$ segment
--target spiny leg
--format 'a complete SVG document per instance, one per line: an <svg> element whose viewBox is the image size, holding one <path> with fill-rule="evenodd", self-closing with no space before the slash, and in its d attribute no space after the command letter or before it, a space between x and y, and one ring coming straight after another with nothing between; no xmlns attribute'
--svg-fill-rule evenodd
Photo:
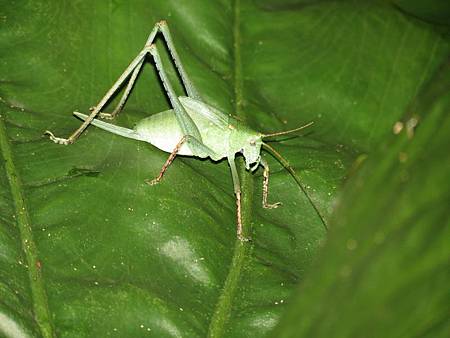
<svg viewBox="0 0 450 338"><path fill-rule="evenodd" d="M203 152L206 154L211 154L215 153L211 149L204 145L194 138L189 135L186 135L182 137L182 138L177 144L166 161L161 170L159 174L155 179L151 180L146 180L146 181L149 185L153 185L159 183L162 179L165 172L170 165L173 161L180 150L182 146L182 145L186 143L192 145L190 146L195 145L198 147L203 147Z"/></svg>
<svg viewBox="0 0 450 338"><path fill-rule="evenodd" d="M235 193L236 197L236 203L237 223L237 236L239 240L243 242L248 241L249 241L249 239L243 235L242 217L241 206L241 193L240 191Z"/></svg>
<svg viewBox="0 0 450 338"><path fill-rule="evenodd" d="M185 140L189 145L192 155L203 158L210 157L213 159L218 159L223 157L217 154L211 149L203 143L199 129L195 123L186 111L175 92L166 73L157 48L154 44L147 47L152 56L160 78L166 91L172 106L174 110L176 119ZM242 226L240 208L240 190L237 194L238 212L238 237L243 241L242 230ZM177 146L167 161L160 174L153 182L157 182L161 179L164 172L173 160L176 154L180 150ZM170 49L171 42L169 40L168 44ZM236 174L233 178L237 178Z"/></svg>
<svg viewBox="0 0 450 338"><path fill-rule="evenodd" d="M234 160L234 155L231 155L227 157L229 165L231 170L233 183L234 187L234 192L236 196L236 201L237 223L237 236L239 240L243 242L248 241L249 241L249 238L245 237L243 234L242 218L241 209L241 196L240 183L239 178Z"/></svg>
<svg viewBox="0 0 450 338"><path fill-rule="evenodd" d="M177 144L164 164L159 174L155 179L151 180L146 180L146 181L149 185L153 185L159 183L163 177L163 176L165 172L169 166L173 161L184 143L186 142L187 138L187 136L183 136L182 138Z"/></svg>
<svg viewBox="0 0 450 338"><path fill-rule="evenodd" d="M266 160L262 158L261 160L261 164L262 164L264 168L263 175L263 189L262 204L263 208L269 209L276 208L281 205L281 201L273 204L269 204L267 203L268 197L269 175L269 166Z"/></svg>
<svg viewBox="0 0 450 338"><path fill-rule="evenodd" d="M76 140L92 121L100 112L103 107L110 99L130 75L132 72L131 78L123 95L115 111L111 115L116 114L120 111L130 92L145 59L146 54L149 52L148 47L153 41L159 29L159 25L156 24L149 36L144 47L116 81L100 101L91 111L91 113L78 129L75 130L67 139L65 138L56 137L53 133L47 130L45 133L49 135L51 140L56 143L67 145L72 143ZM108 114L104 114L104 117L108 117Z"/></svg>
<svg viewBox="0 0 450 338"><path fill-rule="evenodd" d="M148 49L144 48L130 64L118 79L108 91L98 104L92 111L86 120L82 123L80 127L73 132L67 139L54 136L52 132L48 131L44 132L49 135L50 135L50 139L55 143L67 145L73 143L87 127L91 122L99 113L100 111L122 84L134 70L144 59L146 54L148 53Z"/></svg>
<svg viewBox="0 0 450 338"><path fill-rule="evenodd" d="M184 69L173 44L170 32L165 21L161 21L156 24L148 37L144 48L132 62L95 107L91 111L91 113L87 119L83 122L81 126L77 129L67 138L56 137L53 133L47 130L45 133L49 135L51 140L56 143L65 145L73 143L81 134L98 114L104 118L112 118L120 112L128 97L145 60L145 56L149 51L148 46L152 44L158 32L161 31L173 58L176 66L179 71L189 96L196 98L198 98L197 92L193 86L184 70ZM103 107L110 99L130 75L132 73L131 77L123 95L115 110L110 114L100 112Z"/></svg>
<svg viewBox="0 0 450 338"><path fill-rule="evenodd" d="M170 31L166 21L162 19L158 24L165 40L170 53L179 72L187 93L189 97L199 100L201 100L199 93L193 85L184 69L184 68L176 50L175 45L174 45Z"/></svg>
<svg viewBox="0 0 450 338"><path fill-rule="evenodd" d="M143 58L141 62L137 65L132 74L129 81L127 86L122 96L120 101L112 113L100 113L100 118L112 119L121 111L133 87L142 66L146 58ZM154 41L157 34L160 30L160 22L156 23L148 37L144 46L143 51L148 52L148 48Z"/></svg>
<svg viewBox="0 0 450 338"><path fill-rule="evenodd" d="M113 112L111 113L100 112L99 115L101 118L108 119L114 119L117 114L122 110L129 95L133 87L137 77L140 71L145 60L145 58L143 58L139 64L136 67L131 75L130 79L124 92L119 102Z"/></svg>
<svg viewBox="0 0 450 338"><path fill-rule="evenodd" d="M175 65L179 72L182 81L187 93L189 97L196 99L200 99L200 96L190 80L184 68L174 45L170 31L166 21L162 20L156 24L148 38L146 43L146 47L152 44L154 40L157 33L161 32L166 43ZM128 97L136 79L144 60L136 68L133 73L119 103L115 109L112 113L100 113L100 117L109 119L113 119L122 109Z"/></svg>
<svg viewBox="0 0 450 338"><path fill-rule="evenodd" d="M182 131L183 135L189 135L201 142L202 140L201 135L198 128L181 103L172 86L168 78L163 65L158 51L156 45L149 45L149 51L153 57L160 78L167 93L172 106L174 109L176 118L179 125ZM190 148L196 156L196 148L194 144L194 149Z"/></svg>

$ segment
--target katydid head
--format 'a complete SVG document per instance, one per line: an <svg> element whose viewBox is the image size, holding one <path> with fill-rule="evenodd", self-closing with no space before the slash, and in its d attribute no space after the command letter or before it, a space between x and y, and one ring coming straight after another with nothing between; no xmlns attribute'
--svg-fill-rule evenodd
<svg viewBox="0 0 450 338"><path fill-rule="evenodd" d="M313 121L307 124L297 128L291 130L272 133L268 134L264 134L252 131L248 131L244 135L244 144L242 148L242 152L245 159L246 167L247 171L248 170L254 171L259 165L261 158L260 154L262 145L267 146L263 143L263 139L270 137L292 133L303 129L313 124Z"/></svg>
<svg viewBox="0 0 450 338"><path fill-rule="evenodd" d="M255 134L250 134L247 138L245 143L242 149L243 157L244 155L246 165L246 169L253 171L259 166L260 160L260 155L262 143L262 134L257 133Z"/></svg>

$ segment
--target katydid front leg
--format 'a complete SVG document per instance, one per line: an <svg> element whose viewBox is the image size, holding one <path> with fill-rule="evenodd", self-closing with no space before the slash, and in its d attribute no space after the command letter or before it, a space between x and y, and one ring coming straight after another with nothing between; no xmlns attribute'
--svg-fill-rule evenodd
<svg viewBox="0 0 450 338"><path fill-rule="evenodd" d="M263 208L270 209L276 208L280 206L282 204L281 202L277 202L272 204L268 204L267 199L268 201L268 196L269 176L269 166L266 160L262 158L261 159L261 163L264 169L263 174L263 187L262 204Z"/></svg>

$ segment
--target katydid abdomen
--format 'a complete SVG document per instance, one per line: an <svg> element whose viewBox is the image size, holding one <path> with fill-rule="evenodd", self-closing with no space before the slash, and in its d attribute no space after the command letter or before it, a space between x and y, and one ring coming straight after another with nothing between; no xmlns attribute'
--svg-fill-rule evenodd
<svg viewBox="0 0 450 338"><path fill-rule="evenodd" d="M181 128L176 118L175 111L171 109L150 116L138 122L133 130L121 127L96 119L91 122L95 126L118 135L147 142L164 151L170 154L184 136ZM230 135L233 130L228 127L228 116L220 112L220 117L217 116L218 110L200 101L186 97L179 97L181 103L198 128L200 132L203 144L213 150L215 154L207 155L214 160L218 160L227 156L230 152ZM185 142L180 148L178 152L179 155L207 157L190 149L189 142ZM78 112L74 114L84 120L88 116Z"/></svg>
<svg viewBox="0 0 450 338"><path fill-rule="evenodd" d="M148 117L142 120L135 126L134 130L146 139L145 140L163 151L170 153L176 146L183 136L181 128L176 118L174 110L167 110ZM206 104L198 102L203 106L201 110L190 104L194 100L186 97L180 97L180 101L183 105L186 111L199 129L203 143L217 154L217 156L209 156L216 160L226 156L229 145L229 139L230 129L219 126L205 116L205 113L209 107ZM188 141L181 146L178 154L182 155L204 157L190 149Z"/></svg>

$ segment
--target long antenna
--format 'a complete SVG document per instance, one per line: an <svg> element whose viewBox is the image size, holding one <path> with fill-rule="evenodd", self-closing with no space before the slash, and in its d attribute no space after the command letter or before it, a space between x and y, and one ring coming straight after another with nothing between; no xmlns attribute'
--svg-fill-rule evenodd
<svg viewBox="0 0 450 338"><path fill-rule="evenodd" d="M291 130L278 132L269 134L262 134L262 136L263 138L268 137L282 135L290 133L301 130L307 127L308 127L314 123L313 121L307 124L297 128Z"/></svg>
<svg viewBox="0 0 450 338"><path fill-rule="evenodd" d="M325 220L314 203L313 202L305 188L301 182L299 177L298 177L293 168L286 159L283 158L282 155L269 145L263 142L262 145L264 147L286 168L295 180L305 195L321 221L326 231L327 230L328 230L327 224Z"/></svg>

